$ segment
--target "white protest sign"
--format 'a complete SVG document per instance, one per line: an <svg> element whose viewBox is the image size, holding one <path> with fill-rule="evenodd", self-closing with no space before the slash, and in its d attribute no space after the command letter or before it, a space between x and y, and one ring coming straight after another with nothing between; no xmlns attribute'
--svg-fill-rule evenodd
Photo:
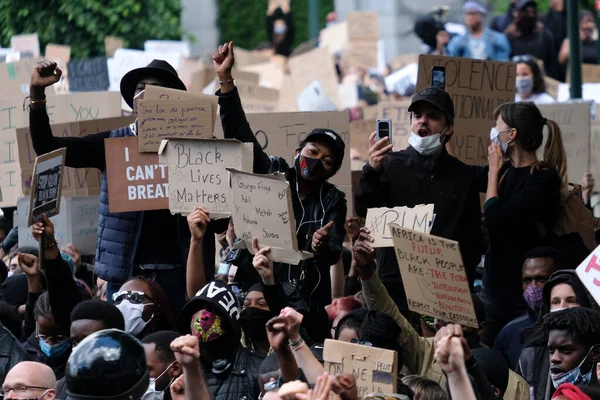
<svg viewBox="0 0 600 400"><path fill-rule="evenodd" d="M390 224L396 255L407 299L408 307L412 311L462 325L478 328L478 323L474 308L464 265L457 242L403 228L396 224Z"/></svg>
<svg viewBox="0 0 600 400"><path fill-rule="evenodd" d="M581 281L597 303L600 303L600 263L599 259L600 255L600 245L576 268L576 273Z"/></svg>
<svg viewBox="0 0 600 400"><path fill-rule="evenodd" d="M353 83L347 84L340 84L339 87L340 97L342 104L342 109L349 109L358 106L359 100L358 93L358 89L357 85Z"/></svg>
<svg viewBox="0 0 600 400"><path fill-rule="evenodd" d="M34 58L40 57L40 47L39 38L37 32L32 34L15 35L10 38L11 47L13 51L28 55Z"/></svg>
<svg viewBox="0 0 600 400"><path fill-rule="evenodd" d="M168 169L169 197L169 209L173 214L178 213L186 215L192 212L196 205L201 205L208 209L210 218L215 219L229 217L232 211L231 191L228 185L229 174L226 168L233 168L248 171L252 171L253 159L253 143L242 143L236 140L200 139L193 140L179 139L171 139L162 143L159 150L159 163L166 165Z"/></svg>
<svg viewBox="0 0 600 400"><path fill-rule="evenodd" d="M412 230L428 234L430 233L434 220L434 204L427 205L418 205L413 208L408 207L380 208L371 208L367 210L365 226L369 229L374 240L371 246L375 248L384 247L394 247L392 236L388 224L393 223Z"/></svg>
<svg viewBox="0 0 600 400"><path fill-rule="evenodd" d="M271 247L268 257L273 261L297 264L304 259L311 258L312 254L298 250L295 221L289 184L282 174L268 175L260 175L229 169L231 176L230 184L233 201L233 212L232 217L236 233L247 249L253 252L252 244L253 238L258 238L258 248Z"/></svg>
<svg viewBox="0 0 600 400"><path fill-rule="evenodd" d="M405 90L411 86L416 87L418 75L418 63L412 63L396 71L384 78L386 89L390 92L397 92L401 94L405 93Z"/></svg>
<svg viewBox="0 0 600 400"><path fill-rule="evenodd" d="M328 96L319 80L314 80L298 95L297 100L298 110L302 112L313 112L334 111L336 110L336 106Z"/></svg>
<svg viewBox="0 0 600 400"><path fill-rule="evenodd" d="M148 52L163 53L174 53L187 58L190 56L190 45L188 41L161 40L147 40L144 44L144 50Z"/></svg>
<svg viewBox="0 0 600 400"><path fill-rule="evenodd" d="M28 219L30 212L30 197L22 197L17 200L18 246L27 246L38 247L39 245L32 234ZM65 211L65 199L63 196L60 203L60 208L63 212L60 213L49 218L54 223L54 236L60 247L66 246L69 242L69 225L67 219L67 213Z"/></svg>

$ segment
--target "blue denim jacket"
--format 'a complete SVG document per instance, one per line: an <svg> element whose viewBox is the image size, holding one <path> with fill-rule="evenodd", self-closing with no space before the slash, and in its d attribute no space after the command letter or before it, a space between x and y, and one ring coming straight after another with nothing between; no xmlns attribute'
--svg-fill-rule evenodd
<svg viewBox="0 0 600 400"><path fill-rule="evenodd" d="M484 32L482 37L484 41L487 57L489 60L500 61L509 61L511 49L507 38L502 34L484 27ZM446 50L448 55L456 57L472 58L468 43L470 34L468 33L462 36L457 36L450 40Z"/></svg>

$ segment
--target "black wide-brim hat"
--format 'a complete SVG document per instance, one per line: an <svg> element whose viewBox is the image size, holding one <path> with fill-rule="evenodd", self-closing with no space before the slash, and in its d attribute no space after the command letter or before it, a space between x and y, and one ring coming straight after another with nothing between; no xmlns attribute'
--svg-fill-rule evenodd
<svg viewBox="0 0 600 400"><path fill-rule="evenodd" d="M175 69L167 62L163 60L157 60L155 59L145 67L134 69L125 74L122 79L120 84L120 88L122 96L128 105L133 109L133 98L139 81L145 78L150 77L159 79L163 81L165 87L181 90L187 90L184 84L180 79Z"/></svg>

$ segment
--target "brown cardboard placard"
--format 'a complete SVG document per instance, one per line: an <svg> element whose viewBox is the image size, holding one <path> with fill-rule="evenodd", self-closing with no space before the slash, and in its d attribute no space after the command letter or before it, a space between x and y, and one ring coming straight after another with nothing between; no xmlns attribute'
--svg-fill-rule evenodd
<svg viewBox="0 0 600 400"><path fill-rule="evenodd" d="M384 247L393 247L394 245L389 226L392 223L412 230L418 232L429 234L432 228L435 216L434 211L434 204L421 204L411 208L405 206L390 208L383 207L379 208L371 208L367 210L365 226L372 232L370 234L374 240L371 246L375 248Z"/></svg>
<svg viewBox="0 0 600 400"><path fill-rule="evenodd" d="M347 13L348 29L348 37L350 41L357 40L373 39L375 40L379 39L379 25L378 14L375 12L357 11Z"/></svg>
<svg viewBox="0 0 600 400"><path fill-rule="evenodd" d="M370 40L351 40L348 45L347 49L343 56L347 68L361 68L368 69L377 67L378 53L378 45L377 40Z"/></svg>
<svg viewBox="0 0 600 400"><path fill-rule="evenodd" d="M122 38L110 36L106 36L108 37L105 37L105 52L107 57L113 57L115 53L118 49L124 48L124 41Z"/></svg>
<svg viewBox="0 0 600 400"><path fill-rule="evenodd" d="M579 183L585 173L589 171L590 167L591 127L591 117L590 102L584 103L567 103L539 104L538 107L545 118L555 121L560 127L562 134L562 138L567 155L567 169L569 182L575 183Z"/></svg>
<svg viewBox="0 0 600 400"><path fill-rule="evenodd" d="M45 59L50 61L57 62L58 66L63 72L63 76L68 76L68 72L66 68L67 64L70 60L71 52L71 46L61 45L50 43L46 45L45 52Z"/></svg>
<svg viewBox="0 0 600 400"><path fill-rule="evenodd" d="M131 137L111 138L105 139L106 171L109 199L109 212L123 212L168 209L169 200L168 175L168 170L166 165L159 162L159 157L157 153L139 153L138 148L138 139L132 135Z"/></svg>
<svg viewBox="0 0 600 400"><path fill-rule="evenodd" d="M237 67L243 67L251 65L264 63L269 62L270 56L264 53L264 52L252 50L252 51L237 47L234 47L234 51Z"/></svg>
<svg viewBox="0 0 600 400"><path fill-rule="evenodd" d="M323 356L325 371L334 376L344 373L353 374L356 379L356 386L359 399L372 392L386 393L396 393L398 372L398 356L397 352L390 350L335 340L326 339L323 348Z"/></svg>
<svg viewBox="0 0 600 400"><path fill-rule="evenodd" d="M496 124L492 113L501 104L514 101L515 95L516 65L515 63L440 56L436 55L420 55L417 90L421 90L429 86L431 82L431 70L433 66L444 66L446 72L445 77L446 89L451 96L454 103L455 112L454 131L452 141L458 157L462 161L468 164L479 165L488 165L487 152L490 140L489 135L490 129Z"/></svg>
<svg viewBox="0 0 600 400"><path fill-rule="evenodd" d="M600 66L595 64L582 64L582 83L596 83L600 82ZM566 79L566 83L570 83L570 70L568 66L567 68Z"/></svg>
<svg viewBox="0 0 600 400"><path fill-rule="evenodd" d="M290 74L293 80L295 92L299 95L312 81L318 80L324 88L327 95L332 101L338 109L341 109L341 102L339 97L338 78L330 55L327 49L323 48L318 48L311 51L292 58L289 61Z"/></svg>
<svg viewBox="0 0 600 400"><path fill-rule="evenodd" d="M138 130L137 134L139 141L138 151L143 152L158 152L162 140L172 138L178 138L191 139L212 137L214 124L212 102L208 100L151 100L145 98L137 102L138 110Z"/></svg>
<svg viewBox="0 0 600 400"><path fill-rule="evenodd" d="M313 257L312 253L299 251L297 242L295 221L289 184L282 174L260 175L233 169L227 169L231 174L230 182L233 205L232 219L238 236L243 241L246 248L253 254L252 240L256 237L258 241L258 248L271 247L271 251L267 255L271 261L296 264L305 259Z"/></svg>
<svg viewBox="0 0 600 400"><path fill-rule="evenodd" d="M59 214L64 165L66 156L66 148L61 148L49 153L39 156L35 159L29 210L28 227L42 220L42 214L46 214L48 218Z"/></svg>
<svg viewBox="0 0 600 400"><path fill-rule="evenodd" d="M341 52L347 48L349 39L348 36L348 21L342 21L321 30L319 38L319 47L327 48L331 55Z"/></svg>
<svg viewBox="0 0 600 400"><path fill-rule="evenodd" d="M392 59L391 65L392 67L392 71L396 71L402 68L407 65L414 63L418 63L419 61L419 54L417 53L412 53L410 54L404 54L396 56Z"/></svg>
<svg viewBox="0 0 600 400"><path fill-rule="evenodd" d="M458 242L414 231L395 224L390 224L394 247L407 299L409 309L418 313L431 316L445 321L478 328L478 323L475 313L465 269L461 256Z"/></svg>
<svg viewBox="0 0 600 400"><path fill-rule="evenodd" d="M271 89L263 87L247 82L236 80L236 84L242 103L245 113L263 113L278 112L279 100L280 91L275 89Z"/></svg>
<svg viewBox="0 0 600 400"><path fill-rule="evenodd" d="M247 72L255 73L259 75L259 85L264 87L278 90L284 88L283 84L284 74L284 65L278 62L272 60L272 61L261 63L244 66L240 65L239 70Z"/></svg>
<svg viewBox="0 0 600 400"><path fill-rule="evenodd" d="M297 111L296 94L291 90L280 90L279 97L278 112L293 112ZM282 88L290 88L294 87L293 80L289 74L284 74L282 81Z"/></svg>
<svg viewBox="0 0 600 400"><path fill-rule="evenodd" d="M410 104L410 100L403 100L399 101L383 101L378 103L377 108L377 118L387 118L392 120L392 142L394 151L399 151L407 148L411 132L410 114L408 111Z"/></svg>
<svg viewBox="0 0 600 400"><path fill-rule="evenodd" d="M32 57L37 58L41 56L40 49L40 43L39 38L37 33L30 34L13 35L10 40L10 47L15 51L23 53L29 53Z"/></svg>
<svg viewBox="0 0 600 400"><path fill-rule="evenodd" d="M218 98L217 96L212 96L174 89L150 85L144 89L144 100L197 100L195 99L203 100L209 100L212 104L212 113L213 123L212 128L214 131L215 123L217 118Z"/></svg>
<svg viewBox="0 0 600 400"><path fill-rule="evenodd" d="M559 98L558 97L558 89L561 82L552 78L545 76L544 79L545 84L546 88L546 92L555 99Z"/></svg>
<svg viewBox="0 0 600 400"><path fill-rule="evenodd" d="M86 196L99 194L102 177L101 171L91 168L73 168L65 167L62 182L62 197ZM110 131L130 124L135 119L132 117L120 117L50 125L53 135L59 137L82 137L99 132ZM30 193L36 153L33 146L29 127L16 129L16 138L20 168L21 172L20 177L22 192L26 195Z"/></svg>
<svg viewBox="0 0 600 400"><path fill-rule="evenodd" d="M201 205L208 209L210 218L214 219L225 218L231 215L233 205L231 197L231 191L228 185L229 174L226 168L233 168L248 171L252 171L253 159L253 145L242 143L236 140L200 139L191 140L183 139L171 139L162 142L159 151L159 162L169 167L168 179L169 185L169 209L173 214L178 213L185 215L191 213L196 205Z"/></svg>
<svg viewBox="0 0 600 400"><path fill-rule="evenodd" d="M313 129L318 128L332 129L341 137L345 144L345 151L343 163L336 175L329 180L345 192L349 213L352 208L353 193L351 189L350 162L349 151L350 147L349 136L349 119L347 111L334 111L332 112L304 112L282 113L252 114L247 115L248 122L263 150L269 155L282 157L288 161L289 165L293 165L295 151L299 145ZM218 119L214 135L219 138L224 137L220 120Z"/></svg>
<svg viewBox="0 0 600 400"><path fill-rule="evenodd" d="M369 137L376 128L376 120L356 120L349 123L350 143L351 148L356 150L360 155L360 159L365 160L369 159Z"/></svg>
<svg viewBox="0 0 600 400"><path fill-rule="evenodd" d="M24 58L19 61L8 63L0 63L0 86L2 90L0 93L0 98L20 98L22 103L23 99L29 94L29 89L31 77L35 64L42 59L39 58ZM50 86L46 88L46 95L53 95L55 92L54 86Z"/></svg>

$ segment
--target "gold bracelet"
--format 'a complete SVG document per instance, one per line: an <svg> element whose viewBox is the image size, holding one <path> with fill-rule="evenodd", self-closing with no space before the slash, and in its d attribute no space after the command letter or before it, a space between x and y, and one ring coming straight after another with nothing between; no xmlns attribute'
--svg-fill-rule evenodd
<svg viewBox="0 0 600 400"><path fill-rule="evenodd" d="M47 99L39 100L34 99L30 98L30 104L36 105L37 104L43 104L47 103Z"/></svg>

